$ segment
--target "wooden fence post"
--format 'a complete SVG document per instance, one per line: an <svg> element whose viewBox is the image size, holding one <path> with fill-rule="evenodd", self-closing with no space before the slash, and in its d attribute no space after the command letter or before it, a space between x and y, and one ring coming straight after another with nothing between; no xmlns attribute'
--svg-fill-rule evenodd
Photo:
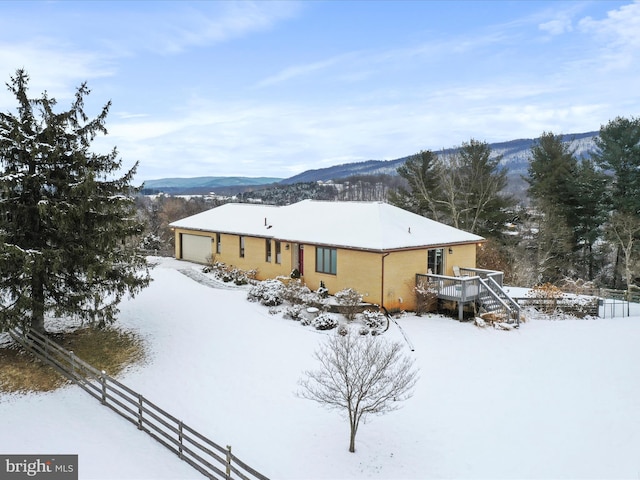
<svg viewBox="0 0 640 480"><path fill-rule="evenodd" d="M71 362L72 372L75 377L76 374L76 368L75 355L73 351L69 351L70 357Z"/></svg>
<svg viewBox="0 0 640 480"><path fill-rule="evenodd" d="M232 459L231 454L232 447L229 445L227 445L227 453L226 458L227 456L226 473L226 479L229 480L231 479L231 463Z"/></svg>
<svg viewBox="0 0 640 480"><path fill-rule="evenodd" d="M102 390L101 403L106 406L106 373L103 369L100 374L102 374L100 378Z"/></svg>
<svg viewBox="0 0 640 480"><path fill-rule="evenodd" d="M143 429L143 417L142 419L143 411L143 396L140 394L138 394L138 429L141 430Z"/></svg>
<svg viewBox="0 0 640 480"><path fill-rule="evenodd" d="M179 446L179 455L180 459L183 459L183 423L181 420L178 425L178 429L179 433L178 432Z"/></svg>

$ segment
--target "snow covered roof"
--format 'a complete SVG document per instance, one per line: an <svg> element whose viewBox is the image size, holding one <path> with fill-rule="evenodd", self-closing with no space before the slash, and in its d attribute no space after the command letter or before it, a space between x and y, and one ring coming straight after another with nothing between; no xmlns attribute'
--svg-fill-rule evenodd
<svg viewBox="0 0 640 480"><path fill-rule="evenodd" d="M249 204L229 203L172 223L170 227L194 230L273 238L284 241L380 251L456 244L473 243L485 240L480 236L463 231L407 211L383 202L342 202L306 200L283 207Z"/></svg>

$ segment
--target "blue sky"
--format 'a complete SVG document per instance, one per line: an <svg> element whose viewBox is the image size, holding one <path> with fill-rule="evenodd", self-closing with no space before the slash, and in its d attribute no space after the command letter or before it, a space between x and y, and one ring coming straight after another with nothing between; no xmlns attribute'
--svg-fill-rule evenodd
<svg viewBox="0 0 640 480"><path fill-rule="evenodd" d="M66 109L78 84L86 80L92 90L86 110L94 116L108 99L114 102L106 125L110 134L95 143L97 151L117 147L126 167L139 160L137 180L200 176L263 176L288 177L305 170L370 159L395 159L426 149L439 150L474 139L492 142L539 136L542 132L577 133L595 130L617 116L640 117L640 2L596 1L495 1L376 1L196 2L0 1L0 79L4 84L19 67L29 71L33 96L46 90ZM0 91L0 109L7 112L16 106L5 88Z"/></svg>

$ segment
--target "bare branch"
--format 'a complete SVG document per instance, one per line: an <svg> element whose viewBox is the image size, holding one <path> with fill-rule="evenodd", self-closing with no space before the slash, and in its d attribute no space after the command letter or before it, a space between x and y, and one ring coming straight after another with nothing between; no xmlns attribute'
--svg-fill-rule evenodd
<svg viewBox="0 0 640 480"><path fill-rule="evenodd" d="M414 368L414 360L403 354L403 345L397 342L391 343L378 336L363 336L351 334L344 336L334 336L314 354L321 367L317 370L303 372L305 377L298 382L302 389L298 392L299 397L315 401L330 409L346 410L350 422L351 434L349 451L355 451L355 436L361 419L369 415L380 415L400 408L400 402L411 397L419 375Z"/></svg>

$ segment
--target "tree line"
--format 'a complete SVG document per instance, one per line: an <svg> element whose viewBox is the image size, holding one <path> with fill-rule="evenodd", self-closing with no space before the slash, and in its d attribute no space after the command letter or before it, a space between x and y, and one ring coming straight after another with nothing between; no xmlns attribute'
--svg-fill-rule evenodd
<svg viewBox="0 0 640 480"><path fill-rule="evenodd" d="M599 285L620 288L632 285L638 268L638 240L640 236L640 119L618 117L601 127L594 152L586 158L577 158L575 150L559 135L544 131L532 148L526 180L532 208L526 208L504 192L508 182L506 168L500 165L501 156L492 155L490 145L473 139L446 155L438 155L428 150L413 155L397 172L405 181L405 186L391 192L388 199L396 205L432 219L484 236L489 240L482 248L479 257L480 266L504 270L510 281L526 286L549 282L557 283L565 279L579 279Z"/></svg>

